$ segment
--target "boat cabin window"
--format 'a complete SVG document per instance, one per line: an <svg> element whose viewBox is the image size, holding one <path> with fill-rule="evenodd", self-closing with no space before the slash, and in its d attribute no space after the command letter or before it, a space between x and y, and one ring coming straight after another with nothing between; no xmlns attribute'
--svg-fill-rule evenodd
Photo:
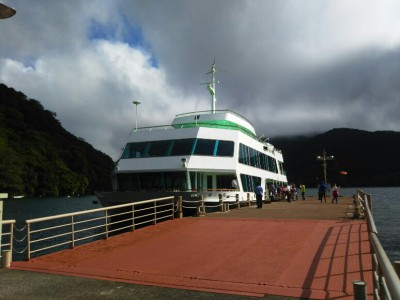
<svg viewBox="0 0 400 300"><path fill-rule="evenodd" d="M280 174L286 175L286 173L284 169L284 163L283 162L279 162L279 166Z"/></svg>
<svg viewBox="0 0 400 300"><path fill-rule="evenodd" d="M221 156L232 157L234 153L234 142L232 141L224 141L220 140L219 142L218 140L218 144L216 156Z"/></svg>
<svg viewBox="0 0 400 300"><path fill-rule="evenodd" d="M255 185L258 183L256 182L261 182L261 178L256 176L253 176L245 174L240 174L240 177L244 192L254 192L255 188Z"/></svg>
<svg viewBox="0 0 400 300"><path fill-rule="evenodd" d="M174 140L173 143L172 149L170 153L171 156L186 155L191 155L194 142L195 142L195 139L181 139L179 140Z"/></svg>
<svg viewBox="0 0 400 300"><path fill-rule="evenodd" d="M131 143L127 144L124 150L123 154L121 158L136 158L145 157L145 153L146 147L148 143L146 142L143 142L139 143Z"/></svg>
<svg viewBox="0 0 400 300"><path fill-rule="evenodd" d="M149 149L148 155L149 157L153 157L166 156L170 151L170 141L154 141L150 143L151 145Z"/></svg>
<svg viewBox="0 0 400 300"><path fill-rule="evenodd" d="M216 144L216 140L201 139L197 139L197 141L195 145L194 153L192 154L197 155L204 155L213 156Z"/></svg>
<svg viewBox="0 0 400 300"><path fill-rule="evenodd" d="M117 176L119 188L120 191L184 191L187 189L186 178L186 172L148 172L146 173L140 173L118 174Z"/></svg>
<svg viewBox="0 0 400 300"><path fill-rule="evenodd" d="M183 139L171 140L128 143L125 148L120 159L138 158L171 156L192 155L233 157L234 151L234 142L230 141L209 139L201 139L192 138L188 139Z"/></svg>
<svg viewBox="0 0 400 300"><path fill-rule="evenodd" d="M226 190L232 189L231 184L233 179L231 174L229 175L217 175L216 178L216 184L217 184L216 188L219 190L223 190L228 189Z"/></svg>
<svg viewBox="0 0 400 300"><path fill-rule="evenodd" d="M239 151L239 163L240 163L261 169L269 171L274 173L278 173L278 167L277 162L275 158L260 152L250 147L243 144L240 144Z"/></svg>

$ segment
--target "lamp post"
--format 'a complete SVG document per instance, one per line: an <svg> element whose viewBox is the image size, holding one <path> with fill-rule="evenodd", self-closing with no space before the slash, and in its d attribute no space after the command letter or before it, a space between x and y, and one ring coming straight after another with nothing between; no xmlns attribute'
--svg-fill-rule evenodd
<svg viewBox="0 0 400 300"><path fill-rule="evenodd" d="M138 105L142 103L141 102L136 100L132 102L134 103L133 104L137 105L136 106L136 114L135 127L135 131L137 131L137 127L138 113Z"/></svg>
<svg viewBox="0 0 400 300"><path fill-rule="evenodd" d="M329 160L334 160L334 156L326 156L326 152L324 148L323 152L323 156L321 156L323 157L319 156L318 155L316 159L320 161L323 161L322 166L323 166L324 174L324 181L326 185L327 183L327 178L326 169L327 165L326 161Z"/></svg>
<svg viewBox="0 0 400 300"><path fill-rule="evenodd" d="M0 19L4 19L9 18L16 14L16 10L0 2Z"/></svg>

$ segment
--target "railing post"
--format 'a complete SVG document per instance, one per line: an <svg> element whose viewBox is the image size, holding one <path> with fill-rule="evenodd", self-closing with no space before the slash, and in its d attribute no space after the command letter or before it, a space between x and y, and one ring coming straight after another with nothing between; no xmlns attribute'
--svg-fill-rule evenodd
<svg viewBox="0 0 400 300"><path fill-rule="evenodd" d="M236 194L236 203L237 209L240 209L239 194Z"/></svg>
<svg viewBox="0 0 400 300"><path fill-rule="evenodd" d="M246 202L248 208L249 207L251 206L250 197L250 193L247 193L247 204Z"/></svg>
<svg viewBox="0 0 400 300"><path fill-rule="evenodd" d="M134 208L135 210L135 205L132 205L132 231L136 230L135 229L135 215Z"/></svg>
<svg viewBox="0 0 400 300"><path fill-rule="evenodd" d="M223 203L222 194L219 194L218 197L219 197L219 201L220 211L223 212L224 212L224 208L225 210Z"/></svg>
<svg viewBox="0 0 400 300"><path fill-rule="evenodd" d="M174 202L174 198L171 198L171 204L172 208L171 206L172 212L171 217L173 221L175 217Z"/></svg>
<svg viewBox="0 0 400 300"><path fill-rule="evenodd" d="M154 217L153 221L153 225L156 225L157 221L157 214L156 201L154 201L153 204L154 209L153 210Z"/></svg>
<svg viewBox="0 0 400 300"><path fill-rule="evenodd" d="M75 245L74 242L74 216L71 216L71 243L70 248L73 249Z"/></svg>
<svg viewBox="0 0 400 300"><path fill-rule="evenodd" d="M374 253L374 251L371 241L370 243L370 247L372 255L372 269L373 283L373 287L374 291L379 291L379 279L378 266L378 262L376 253Z"/></svg>
<svg viewBox="0 0 400 300"><path fill-rule="evenodd" d="M107 240L109 236L108 235L108 211L106 208L105 213L105 230L106 238Z"/></svg>
<svg viewBox="0 0 400 300"><path fill-rule="evenodd" d="M31 239L30 232L30 223L27 223L26 227L27 229L27 241L26 256L26 260L29 261L30 259L30 253L31 247L30 243Z"/></svg>
<svg viewBox="0 0 400 300"><path fill-rule="evenodd" d="M14 232L14 224L10 224L10 246L11 256L10 258L12 263L13 246L13 244L14 236L13 238Z"/></svg>
<svg viewBox="0 0 400 300"><path fill-rule="evenodd" d="M363 281L353 281L353 288L354 296L354 300L367 300L367 292L366 283Z"/></svg>

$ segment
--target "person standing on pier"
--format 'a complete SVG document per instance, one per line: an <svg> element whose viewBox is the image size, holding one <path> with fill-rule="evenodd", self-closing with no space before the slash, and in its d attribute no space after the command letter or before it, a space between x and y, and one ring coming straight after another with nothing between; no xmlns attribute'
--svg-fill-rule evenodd
<svg viewBox="0 0 400 300"><path fill-rule="evenodd" d="M326 204L326 188L327 188L324 182L321 182L318 188L318 191L319 199L321 202L322 204L322 198L324 198Z"/></svg>
<svg viewBox="0 0 400 300"><path fill-rule="evenodd" d="M306 188L304 184L300 184L301 193L302 197L302 200L305 200L305 194Z"/></svg>
<svg viewBox="0 0 400 300"><path fill-rule="evenodd" d="M287 202L291 202L291 188L289 184L287 184L287 186L285 188L285 193Z"/></svg>
<svg viewBox="0 0 400 300"><path fill-rule="evenodd" d="M332 205L335 201L337 205L338 203L339 189L341 188L337 187L337 185L335 184L332 189L332 194L333 198L332 199Z"/></svg>
<svg viewBox="0 0 400 300"><path fill-rule="evenodd" d="M255 188L255 192L257 205L257 208L262 208L262 203L263 189L260 183L259 182Z"/></svg>

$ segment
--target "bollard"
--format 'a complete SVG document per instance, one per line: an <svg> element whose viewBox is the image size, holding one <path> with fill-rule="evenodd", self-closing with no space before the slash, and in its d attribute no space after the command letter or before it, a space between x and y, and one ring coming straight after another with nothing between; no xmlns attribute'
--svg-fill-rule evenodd
<svg viewBox="0 0 400 300"><path fill-rule="evenodd" d="M354 296L354 300L367 300L367 290L366 283L363 281L353 281L353 288Z"/></svg>
<svg viewBox="0 0 400 300"><path fill-rule="evenodd" d="M240 209L239 194L236 194L236 201L237 209Z"/></svg>
<svg viewBox="0 0 400 300"><path fill-rule="evenodd" d="M225 211L225 208L223 203L222 194L217 195L219 196L219 199L220 211L223 212Z"/></svg>
<svg viewBox="0 0 400 300"><path fill-rule="evenodd" d="M225 212L229 212L229 203L225 203Z"/></svg>
<svg viewBox="0 0 400 300"><path fill-rule="evenodd" d="M205 214L205 210L204 199L203 195L200 195L200 211L203 216Z"/></svg>
<svg viewBox="0 0 400 300"><path fill-rule="evenodd" d="M183 218L182 203L182 196L178 196L178 218L181 219Z"/></svg>
<svg viewBox="0 0 400 300"><path fill-rule="evenodd" d="M2 268L9 268L11 264L11 254L12 254L10 250L6 250L2 252Z"/></svg>
<svg viewBox="0 0 400 300"><path fill-rule="evenodd" d="M251 206L250 197L250 193L247 193L247 207L250 207Z"/></svg>

